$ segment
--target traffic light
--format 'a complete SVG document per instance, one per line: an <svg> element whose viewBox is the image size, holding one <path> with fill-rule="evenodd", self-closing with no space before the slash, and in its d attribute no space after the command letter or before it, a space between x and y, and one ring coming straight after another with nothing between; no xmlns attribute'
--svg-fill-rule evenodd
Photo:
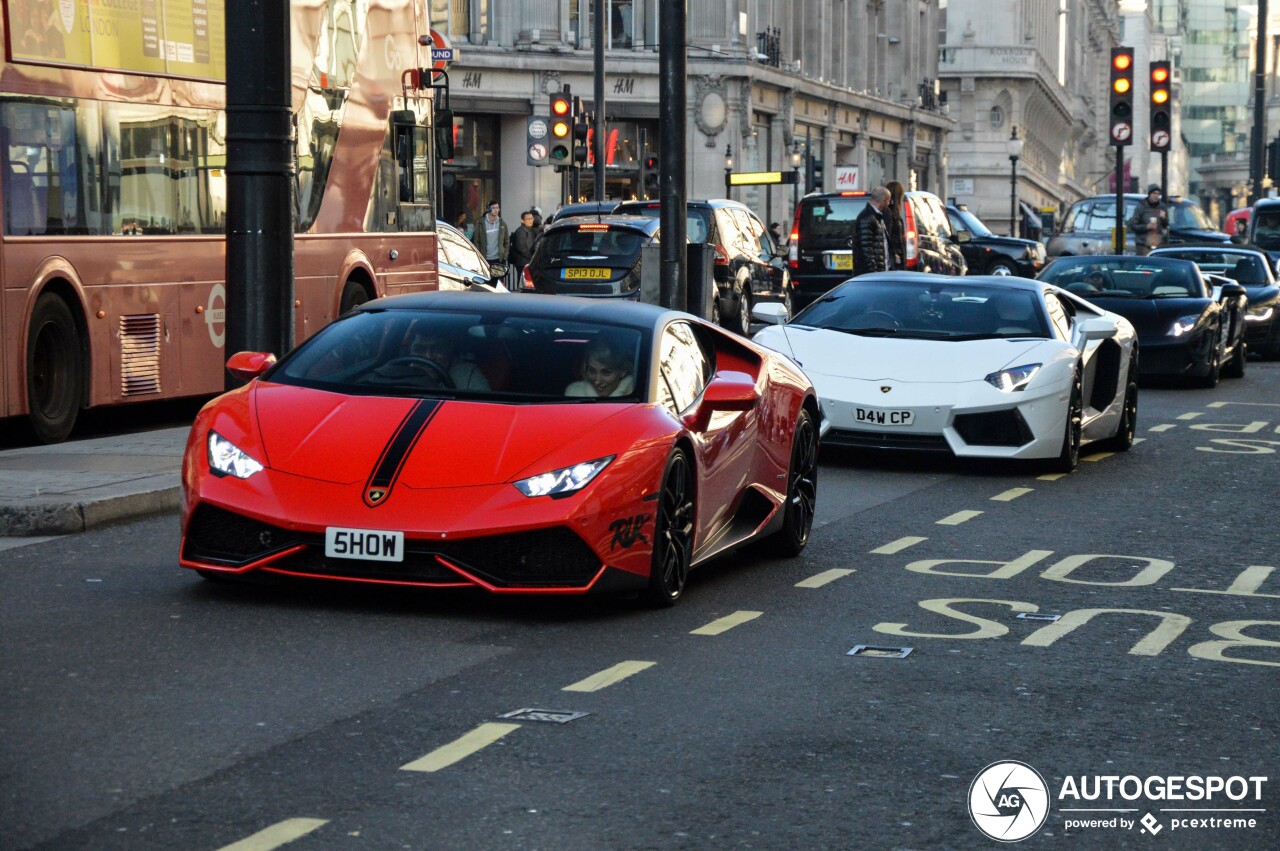
<svg viewBox="0 0 1280 851"><path fill-rule="evenodd" d="M579 166L585 165L588 160L588 143L592 121L592 115L586 110L582 99L574 97L573 136L574 140L573 153L574 163Z"/></svg>
<svg viewBox="0 0 1280 851"><path fill-rule="evenodd" d="M1280 139L1276 139L1267 143L1266 147L1267 167L1267 175L1272 178L1273 183L1280 182Z"/></svg>
<svg viewBox="0 0 1280 851"><path fill-rule="evenodd" d="M806 187L811 187L815 191L823 191L824 185L824 161L820 159L810 158L810 173L806 182Z"/></svg>
<svg viewBox="0 0 1280 851"><path fill-rule="evenodd" d="M1167 61L1150 62L1150 149L1154 152L1167 152L1171 146L1171 63Z"/></svg>
<svg viewBox="0 0 1280 851"><path fill-rule="evenodd" d="M1116 146L1127 146L1132 144L1133 128L1133 47L1118 47L1111 50L1110 83L1110 144Z"/></svg>
<svg viewBox="0 0 1280 851"><path fill-rule="evenodd" d="M657 156L649 155L643 158L641 165L642 193L646 198L653 198L659 196L659 161Z"/></svg>
<svg viewBox="0 0 1280 851"><path fill-rule="evenodd" d="M572 126L573 116L572 97L567 89L562 92L551 94L550 99L550 132L549 161L555 165L569 165L572 154Z"/></svg>

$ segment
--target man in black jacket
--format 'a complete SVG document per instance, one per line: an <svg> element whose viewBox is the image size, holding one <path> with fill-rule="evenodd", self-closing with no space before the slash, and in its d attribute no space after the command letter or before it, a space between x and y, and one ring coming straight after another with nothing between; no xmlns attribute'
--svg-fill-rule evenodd
<svg viewBox="0 0 1280 851"><path fill-rule="evenodd" d="M509 261L514 274L518 277L531 259L538 236L535 224L535 216L532 210L521 213L521 224L511 236L510 242Z"/></svg>
<svg viewBox="0 0 1280 851"><path fill-rule="evenodd" d="M884 212L890 201L890 191L882 186L871 190L868 203L856 218L853 238L854 268L855 275L886 271L888 270L889 247Z"/></svg>

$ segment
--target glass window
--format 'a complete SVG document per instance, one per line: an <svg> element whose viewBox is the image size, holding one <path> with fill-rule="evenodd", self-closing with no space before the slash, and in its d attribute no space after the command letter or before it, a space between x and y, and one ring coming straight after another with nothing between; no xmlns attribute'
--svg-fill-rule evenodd
<svg viewBox="0 0 1280 851"><path fill-rule="evenodd" d="M667 327L660 338L658 354L660 379L658 390L658 401L672 413L678 415L689 408L702 392L711 376L712 364L700 345L692 328L686 322L676 322Z"/></svg>
<svg viewBox="0 0 1280 851"><path fill-rule="evenodd" d="M1070 316L1063 303L1054 293L1045 293L1045 302L1052 327L1056 336L1061 340L1069 341L1071 332L1071 321Z"/></svg>

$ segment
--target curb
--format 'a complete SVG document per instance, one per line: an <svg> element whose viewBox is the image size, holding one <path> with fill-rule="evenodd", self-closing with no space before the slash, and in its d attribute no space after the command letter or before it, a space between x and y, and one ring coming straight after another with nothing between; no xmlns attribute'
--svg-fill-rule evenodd
<svg viewBox="0 0 1280 851"><path fill-rule="evenodd" d="M180 486L175 486L136 493L75 501L59 500L25 500L20 503L0 504L0 536L24 537L75 534L91 528L124 519L129 519L178 510L180 502Z"/></svg>

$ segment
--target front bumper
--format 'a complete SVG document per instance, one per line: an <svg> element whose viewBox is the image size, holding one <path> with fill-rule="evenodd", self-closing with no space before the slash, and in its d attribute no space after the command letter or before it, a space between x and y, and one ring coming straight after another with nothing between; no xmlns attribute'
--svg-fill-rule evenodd
<svg viewBox="0 0 1280 851"><path fill-rule="evenodd" d="M1140 375L1145 377L1150 376L1207 376L1211 368L1214 337L1207 333L1201 333L1187 339L1182 339L1165 336L1152 339L1142 339L1139 344L1141 353L1139 360Z"/></svg>
<svg viewBox="0 0 1280 851"><path fill-rule="evenodd" d="M822 441L824 445L866 449L942 452L961 457L975 457L1025 459L1057 457L1061 450L1071 386L1069 380L1033 390L1005 393L982 381L955 384L870 381L811 375L823 401L824 414L832 424ZM913 419L909 425L859 423L855 412L858 407L887 413L910 411ZM879 388L890 387L888 394Z"/></svg>

